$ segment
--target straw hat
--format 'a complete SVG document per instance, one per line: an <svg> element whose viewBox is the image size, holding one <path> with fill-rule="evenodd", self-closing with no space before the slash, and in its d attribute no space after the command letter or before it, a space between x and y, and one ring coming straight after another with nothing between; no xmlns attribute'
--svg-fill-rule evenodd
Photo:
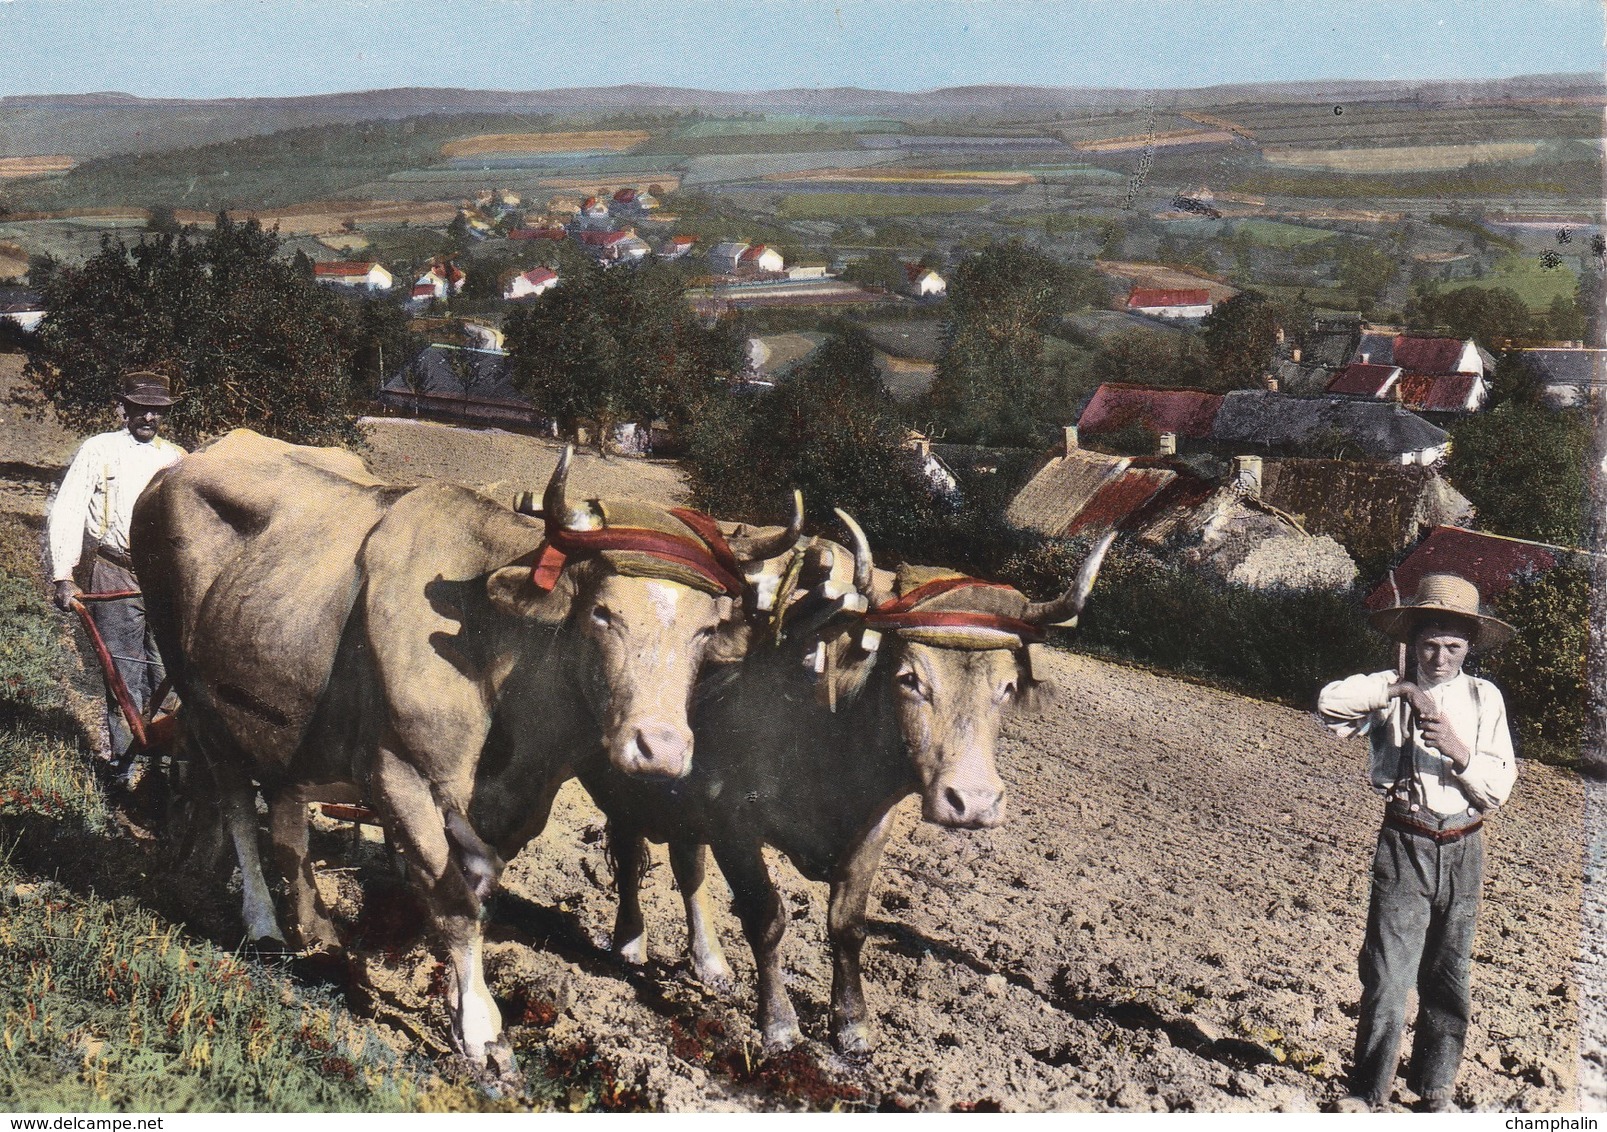
<svg viewBox="0 0 1607 1132"><path fill-rule="evenodd" d="M1476 639L1470 643L1482 651L1491 651L1508 642L1515 633L1514 626L1482 612L1479 592L1475 584L1459 575L1448 573L1430 573L1420 578L1415 600L1374 612L1367 617L1371 625L1394 639L1409 642L1419 624L1438 615L1451 619L1462 619L1477 625Z"/></svg>

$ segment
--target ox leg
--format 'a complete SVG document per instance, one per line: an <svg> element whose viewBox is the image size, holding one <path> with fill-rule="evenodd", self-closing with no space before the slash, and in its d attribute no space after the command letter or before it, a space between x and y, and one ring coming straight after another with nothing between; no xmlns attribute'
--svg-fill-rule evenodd
<svg viewBox="0 0 1607 1132"><path fill-rule="evenodd" d="M607 845L612 864L618 896L615 924L612 937L613 950L623 963L639 967L647 962L645 922L640 903L641 886L649 864L649 855L647 841L636 828L610 819L607 826Z"/></svg>
<svg viewBox="0 0 1607 1132"><path fill-rule="evenodd" d="M285 939L279 927L272 896L263 872L259 844L259 829L255 804L255 793L249 780L237 772L219 766L216 760L210 760L219 791L224 823L233 843L242 878L242 916L248 941L265 941L284 947Z"/></svg>
<svg viewBox="0 0 1607 1132"><path fill-rule="evenodd" d="M443 814L428 783L415 767L384 746L377 753L371 784L375 799L390 816L412 874L421 885L434 934L445 951L449 973L448 1002L454 1047L470 1062L500 1075L514 1069L513 1055L502 1035L502 1018L484 978L480 888L501 863L483 858L465 845L476 842L462 817ZM456 836L449 836L449 826L456 828Z"/></svg>
<svg viewBox="0 0 1607 1132"><path fill-rule="evenodd" d="M706 847L700 843L670 841L669 846L671 866L685 906L689 956L699 981L711 989L725 994L732 986L734 977L711 923L706 890Z"/></svg>
<svg viewBox="0 0 1607 1132"><path fill-rule="evenodd" d="M828 917L828 932L832 947L833 969L832 1002L832 1030L834 1046L842 1053L857 1056L868 1055L871 1047L868 1019L861 978L861 951L865 936L866 908L869 894L891 826L891 816L884 816L843 862L831 884Z"/></svg>
<svg viewBox="0 0 1607 1132"><path fill-rule="evenodd" d="M787 921L787 913L771 880L758 842L734 846L716 846L716 858L732 890L737 912L754 955L758 977L758 1023L767 1049L790 1049L801 1037L796 1015L784 984L781 966L781 947Z"/></svg>
<svg viewBox="0 0 1607 1132"><path fill-rule="evenodd" d="M270 804L269 817L271 837L280 870L286 879L289 927L298 945L305 950L336 949L339 942L334 925L317 890L309 849L309 827L306 798L299 790L281 790Z"/></svg>

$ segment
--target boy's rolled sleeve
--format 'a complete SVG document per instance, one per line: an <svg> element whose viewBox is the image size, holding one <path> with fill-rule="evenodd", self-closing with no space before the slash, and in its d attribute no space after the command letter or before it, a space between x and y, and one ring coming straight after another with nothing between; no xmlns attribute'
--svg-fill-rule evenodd
<svg viewBox="0 0 1607 1132"><path fill-rule="evenodd" d="M1381 717L1380 713L1390 705L1389 689L1396 680L1396 674L1392 671L1371 674L1358 674L1329 684L1323 688L1318 697L1318 713L1327 727L1342 739L1366 734Z"/></svg>

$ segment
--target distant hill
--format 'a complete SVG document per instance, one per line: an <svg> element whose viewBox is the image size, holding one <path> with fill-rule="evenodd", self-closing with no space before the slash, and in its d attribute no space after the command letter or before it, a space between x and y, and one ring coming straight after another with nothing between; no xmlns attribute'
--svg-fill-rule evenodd
<svg viewBox="0 0 1607 1132"><path fill-rule="evenodd" d="M645 85L632 85L519 92L452 89L407 88L286 98L218 99L146 99L118 93L0 97L0 157L63 154L81 158L176 149L302 127L441 114L490 113L580 115L681 112L812 114L826 116L866 115L914 120L975 117L986 121L1154 106L1181 109L1242 103L1408 100L1427 106L1474 102L1543 101L1607 103L1607 80L1598 74L1536 75L1476 82L1319 81L1271 84L1238 84L1186 90L1003 86L970 86L911 93L842 88L723 92Z"/></svg>

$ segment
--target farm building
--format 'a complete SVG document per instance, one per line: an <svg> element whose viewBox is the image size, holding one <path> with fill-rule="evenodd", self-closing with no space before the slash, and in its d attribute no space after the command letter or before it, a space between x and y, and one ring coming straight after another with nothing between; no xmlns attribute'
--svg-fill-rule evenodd
<svg viewBox="0 0 1607 1132"><path fill-rule="evenodd" d="M1128 312L1153 318L1168 319L1202 319L1211 313L1213 307L1209 290L1204 288L1157 288L1135 287L1130 291L1125 305Z"/></svg>
<svg viewBox="0 0 1607 1132"><path fill-rule="evenodd" d="M1064 454L1049 461L1017 494L1005 512L1007 523L1051 537L1097 537L1111 530L1126 532L1154 549L1176 553L1181 561L1229 582L1254 588L1343 589L1352 584L1358 572L1352 559L1333 538L1308 534L1298 523L1233 482L1224 486L1211 482L1174 459L1163 457L1118 457L1079 448L1077 429L1068 427Z"/></svg>
<svg viewBox="0 0 1607 1132"><path fill-rule="evenodd" d="M1334 376L1350 363L1361 335L1361 321L1344 319L1322 320L1314 319L1299 343L1289 340L1280 341L1266 376L1268 390L1300 395L1312 395L1324 393Z"/></svg>
<svg viewBox="0 0 1607 1132"><path fill-rule="evenodd" d="M1395 403L1335 397L1306 398L1259 390L1238 390L1225 395L1216 414L1209 439L1213 446L1236 453L1257 452L1267 454L1312 455L1355 453L1367 459L1404 464L1431 465L1448 453L1450 440L1446 432Z"/></svg>
<svg viewBox="0 0 1607 1132"><path fill-rule="evenodd" d="M557 273L547 268L538 267L513 276L504 287L503 298L512 301L538 296L557 285L559 281Z"/></svg>
<svg viewBox="0 0 1607 1132"><path fill-rule="evenodd" d="M1568 348L1535 348L1519 350L1517 355L1538 386L1541 400L1551 408L1579 407L1588 403L1591 387L1607 388L1607 351L1572 347Z"/></svg>
<svg viewBox="0 0 1607 1132"><path fill-rule="evenodd" d="M576 240L585 252L601 263L610 264L639 261L650 253L650 246L629 229L614 231L579 231L574 234Z"/></svg>
<svg viewBox="0 0 1607 1132"><path fill-rule="evenodd" d="M1351 360L1365 364L1398 366L1405 371L1428 375L1468 373L1487 376L1494 364L1492 357L1471 339L1462 340L1453 338L1368 330L1362 333Z"/></svg>
<svg viewBox="0 0 1607 1132"><path fill-rule="evenodd" d="M906 294L916 298L940 298L946 294L946 282L941 275L919 263L904 265L905 284L904 289Z"/></svg>
<svg viewBox="0 0 1607 1132"><path fill-rule="evenodd" d="M744 253L750 249L746 242L734 241L726 241L718 244L711 248L708 255L711 270L719 274L735 274Z"/></svg>
<svg viewBox="0 0 1607 1132"><path fill-rule="evenodd" d="M1454 526L1442 526L1434 529L1393 571L1393 588L1388 578L1373 589L1364 601L1368 609L1382 609L1396 603L1396 594L1410 595L1416 592L1419 581L1424 574L1439 572L1456 573L1475 583L1484 602L1491 602L1520 582L1538 578L1557 565L1557 555L1550 549L1537 543L1474 531Z"/></svg>
<svg viewBox="0 0 1607 1132"><path fill-rule="evenodd" d="M657 252L660 259L671 260L678 259L689 253L696 242L696 237L692 235L676 235L664 240Z"/></svg>
<svg viewBox="0 0 1607 1132"><path fill-rule="evenodd" d="M902 448L914 455L932 496L951 501L958 501L961 497L959 480L953 469L949 468L943 459L935 453L929 437L917 431L911 430L906 435Z"/></svg>
<svg viewBox="0 0 1607 1132"><path fill-rule="evenodd" d="M578 214L573 222L574 227L580 231L607 231L613 224L613 215L609 208L608 202L597 197L587 197L579 207Z"/></svg>
<svg viewBox="0 0 1607 1132"><path fill-rule="evenodd" d="M1331 536L1357 559L1390 557L1408 547L1436 526L1468 523L1473 519L1473 506L1434 469L1372 461L1271 457L1263 459L1257 489L1261 500L1295 518L1308 533Z"/></svg>
<svg viewBox="0 0 1607 1132"><path fill-rule="evenodd" d="M386 382L380 394L381 402L395 409L467 420L539 424L531 404L508 381L507 354L500 350L434 344L421 351Z"/></svg>
<svg viewBox="0 0 1607 1132"><path fill-rule="evenodd" d="M1353 363L1339 372L1328 385L1326 393L1397 401L1413 412L1451 416L1475 412L1483 407L1488 398L1488 387L1481 373L1426 374L1406 371L1401 366L1372 363Z"/></svg>
<svg viewBox="0 0 1607 1132"><path fill-rule="evenodd" d="M646 191L626 187L616 191L607 206L614 215L632 218L640 218L659 207L658 200Z"/></svg>
<svg viewBox="0 0 1607 1132"><path fill-rule="evenodd" d="M780 273L784 267L784 259L778 251L763 244L746 247L739 257L737 270L771 273Z"/></svg>
<svg viewBox="0 0 1607 1132"><path fill-rule="evenodd" d="M1195 390L1173 389L1155 389L1108 382L1100 385L1078 419L1078 430L1087 435L1106 434L1137 425L1157 435L1169 433L1182 440L1202 441L1210 437L1215 418L1223 400L1222 396Z"/></svg>
<svg viewBox="0 0 1607 1132"><path fill-rule="evenodd" d="M42 322L46 314L46 309L42 294L27 288L14 286L0 286L0 319L14 324L29 332L36 330Z"/></svg>
<svg viewBox="0 0 1607 1132"><path fill-rule="evenodd" d="M437 262L416 281L412 294L415 299L423 297L445 299L452 295L461 293L466 279L464 272L451 262ZM421 294L421 288L428 288L427 293Z"/></svg>
<svg viewBox="0 0 1607 1132"><path fill-rule="evenodd" d="M373 292L389 291L394 285L394 279L391 272L377 262L365 261L338 261L312 264L315 282L336 286L348 287Z"/></svg>

